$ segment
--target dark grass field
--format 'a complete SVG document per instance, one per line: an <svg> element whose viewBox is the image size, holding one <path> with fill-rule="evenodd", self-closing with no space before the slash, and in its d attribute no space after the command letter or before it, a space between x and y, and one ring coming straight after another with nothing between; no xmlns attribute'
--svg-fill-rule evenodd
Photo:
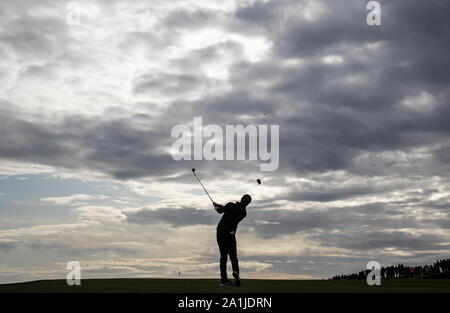
<svg viewBox="0 0 450 313"><path fill-rule="evenodd" d="M382 286L367 286L365 280L334 281L330 280L243 280L242 287L220 287L218 279L90 279L82 280L81 286L68 286L65 280L46 280L0 285L0 293L450 293L450 279L402 279L382 280Z"/></svg>

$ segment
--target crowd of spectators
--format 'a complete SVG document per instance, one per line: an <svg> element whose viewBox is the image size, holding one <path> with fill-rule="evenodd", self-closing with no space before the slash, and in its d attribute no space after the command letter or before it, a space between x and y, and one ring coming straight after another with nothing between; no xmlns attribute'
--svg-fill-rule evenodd
<svg viewBox="0 0 450 313"><path fill-rule="evenodd" d="M428 265L408 266L401 264L382 267L380 273L382 278L418 278L441 273L446 273L450 272L450 258L436 261L434 264ZM330 279L337 280L362 279L366 278L367 274L371 272L371 270L364 270L357 273L353 273L341 275L335 275Z"/></svg>

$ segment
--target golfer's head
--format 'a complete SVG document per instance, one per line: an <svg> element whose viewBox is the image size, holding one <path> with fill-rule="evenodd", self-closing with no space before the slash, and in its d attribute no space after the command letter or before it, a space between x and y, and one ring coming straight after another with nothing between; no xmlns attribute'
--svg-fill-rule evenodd
<svg viewBox="0 0 450 313"><path fill-rule="evenodd" d="M241 201L241 205L242 203L245 207L246 206L251 203L252 200L250 195L246 194L242 196Z"/></svg>

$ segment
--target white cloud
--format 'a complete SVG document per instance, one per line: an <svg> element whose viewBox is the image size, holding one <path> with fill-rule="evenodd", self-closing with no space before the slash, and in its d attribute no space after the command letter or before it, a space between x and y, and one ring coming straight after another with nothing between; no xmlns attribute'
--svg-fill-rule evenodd
<svg viewBox="0 0 450 313"><path fill-rule="evenodd" d="M125 220L126 216L122 212L121 210L115 208L103 206L86 206L82 207L77 207L75 210L79 217L81 221L91 221L108 223L111 222L117 223Z"/></svg>
<svg viewBox="0 0 450 313"><path fill-rule="evenodd" d="M64 224L42 225L38 225L27 227L22 227L4 230L0 230L0 237L5 238L26 238L29 236L50 236L62 233L76 230L90 226L90 224L86 223L74 223L70 224Z"/></svg>
<svg viewBox="0 0 450 313"><path fill-rule="evenodd" d="M104 200L109 199L109 197L104 195L96 195L80 194L76 194L74 195L63 197L44 197L40 199L41 201L57 205L78 205L81 203L87 202L95 200Z"/></svg>

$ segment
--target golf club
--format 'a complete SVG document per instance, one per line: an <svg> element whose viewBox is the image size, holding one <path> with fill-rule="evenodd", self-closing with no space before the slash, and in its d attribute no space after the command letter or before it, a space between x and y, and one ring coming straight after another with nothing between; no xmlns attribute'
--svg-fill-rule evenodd
<svg viewBox="0 0 450 313"><path fill-rule="evenodd" d="M214 202L207 191L203 184L201 182L197 175L195 173L195 168L192 168L192 171L194 175L197 179L200 184L203 188L207 195L211 201L213 204Z"/></svg>

